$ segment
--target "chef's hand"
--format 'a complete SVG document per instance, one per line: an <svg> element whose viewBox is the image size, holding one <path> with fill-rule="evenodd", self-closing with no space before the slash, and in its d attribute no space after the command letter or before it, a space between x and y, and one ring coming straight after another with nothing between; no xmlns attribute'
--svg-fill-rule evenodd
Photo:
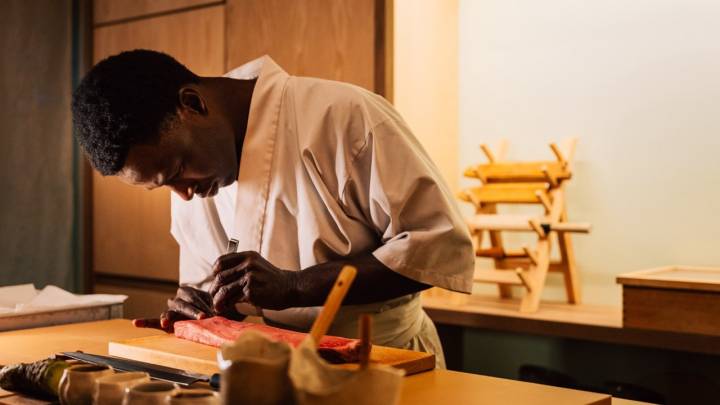
<svg viewBox="0 0 720 405"><path fill-rule="evenodd" d="M175 298L167 300L168 310L162 313L159 318L137 319L133 320L133 324L137 327L145 327L162 329L167 332L172 332L174 323L181 320L196 319L203 319L214 315L212 307L213 303L212 298L209 293L189 286L182 286L178 288Z"/></svg>
<svg viewBox="0 0 720 405"><path fill-rule="evenodd" d="M221 256L214 264L213 271L215 278L210 287L209 292L213 300L213 307L216 312L226 311L230 307L234 307L235 302L242 302L263 308L272 309L283 309L293 306L294 285L297 279L297 272L278 269L262 257L259 253L252 251L237 253L232 253Z"/></svg>

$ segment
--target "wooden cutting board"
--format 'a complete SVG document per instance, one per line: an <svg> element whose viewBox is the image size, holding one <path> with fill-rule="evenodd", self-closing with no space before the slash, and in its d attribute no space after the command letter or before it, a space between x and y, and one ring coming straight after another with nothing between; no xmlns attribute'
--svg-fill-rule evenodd
<svg viewBox="0 0 720 405"><path fill-rule="evenodd" d="M219 372L217 361L217 348L177 338L173 335L168 334L123 340L109 342L108 353L111 355L206 374L211 374ZM371 353L371 362L388 365L405 370L407 375L433 370L435 366L435 355L427 353L373 345ZM357 367L357 364L348 364L338 366L349 368Z"/></svg>

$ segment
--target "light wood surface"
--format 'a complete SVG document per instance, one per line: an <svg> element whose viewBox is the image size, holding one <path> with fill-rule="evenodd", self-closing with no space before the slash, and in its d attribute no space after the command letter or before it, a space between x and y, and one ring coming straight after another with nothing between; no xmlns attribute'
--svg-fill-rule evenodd
<svg viewBox="0 0 720 405"><path fill-rule="evenodd" d="M151 15L159 13L165 13L175 10L179 10L211 4L218 4L223 2L220 0L94 0L93 5L94 24L105 24L131 18L137 18Z"/></svg>
<svg viewBox="0 0 720 405"><path fill-rule="evenodd" d="M13 331L0 333L0 347L13 349L0 351L0 364L11 364L21 362L31 362L45 358L59 352L80 350L95 354L108 355L108 342L112 339L118 340L149 336L164 335L162 331L154 329L136 328L132 326L131 321L124 319L115 319L113 320L101 321Z"/></svg>
<svg viewBox="0 0 720 405"><path fill-rule="evenodd" d="M617 277L617 282L625 286L640 286L661 288L720 292L720 268L681 266L669 266L659 268L640 271L622 274Z"/></svg>
<svg viewBox="0 0 720 405"><path fill-rule="evenodd" d="M376 57L383 57L383 53L375 49L384 45L376 42L376 30L384 29L376 20L376 6L385 2L374 0L322 0L304 1L282 0L228 0L226 5L227 15L227 39L228 43L227 66L228 70L267 53L290 74L301 76L310 76L352 83L383 94L385 89L377 88L375 76Z"/></svg>
<svg viewBox="0 0 720 405"><path fill-rule="evenodd" d="M552 387L497 378L450 371L423 373L406 380L402 392L402 403L418 405L454 404L515 405L525 404L542 405L577 405L582 404L611 405L611 397L607 395ZM439 391L436 387L443 387Z"/></svg>
<svg viewBox="0 0 720 405"><path fill-rule="evenodd" d="M94 271L108 274L127 275L174 281L178 281L178 246L170 234L170 199L168 189L162 188L151 191L127 185L112 177L105 178L94 172L93 181L93 243ZM95 61L124 50L144 48L162 51L173 56L200 75L220 75L224 73L224 6L216 6L192 11L96 28L94 32L94 57Z"/></svg>
<svg viewBox="0 0 720 405"><path fill-rule="evenodd" d="M521 313L517 311L518 299L502 299L498 297L487 295L471 295L452 292L437 288L432 288L422 294L423 307L427 310L447 310L459 313L469 313L484 314L490 316L504 317L551 322L556 323L560 322L569 324L620 328L622 324L622 311L620 307L592 305L570 305L564 302L557 302L549 301L545 304L535 313Z"/></svg>
<svg viewBox="0 0 720 405"><path fill-rule="evenodd" d="M451 404L516 405L611 404L610 397L606 395L540 385L464 373L441 370L435 370L407 377L404 381L400 404ZM97 354L106 354L109 340L118 340L135 337L158 335L164 333L156 330L134 328L128 320L105 321L46 328L0 333L0 347L13 347L12 354L4 350L0 353L0 365L22 361L35 361L59 351L80 350Z"/></svg>
<svg viewBox="0 0 720 405"><path fill-rule="evenodd" d="M172 335L166 334L164 335L144 337L135 339L111 340L108 351L112 355L174 367L209 374L218 372L217 359L217 348L177 338ZM389 365L405 370L408 375L433 369L435 365L434 355L420 352L373 345L370 355L371 362ZM357 364L343 365L348 368L356 368Z"/></svg>

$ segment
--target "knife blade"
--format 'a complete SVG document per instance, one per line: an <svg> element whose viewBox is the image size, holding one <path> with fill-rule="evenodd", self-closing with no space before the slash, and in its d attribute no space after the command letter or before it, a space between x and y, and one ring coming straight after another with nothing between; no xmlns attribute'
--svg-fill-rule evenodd
<svg viewBox="0 0 720 405"><path fill-rule="evenodd" d="M118 371L140 371L147 372L151 378L178 384L185 387L197 382L206 382L216 388L219 386L219 374L214 374L210 376L202 374L189 372L184 370L118 357L90 354L82 352L64 352L61 354L70 358L97 365L107 365Z"/></svg>

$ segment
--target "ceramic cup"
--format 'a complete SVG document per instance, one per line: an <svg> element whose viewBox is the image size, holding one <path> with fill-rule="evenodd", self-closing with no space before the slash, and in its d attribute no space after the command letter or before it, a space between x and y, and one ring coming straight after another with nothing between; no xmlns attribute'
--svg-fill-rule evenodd
<svg viewBox="0 0 720 405"><path fill-rule="evenodd" d="M138 384L151 381L147 372L125 372L106 376L99 378L95 381L94 403L104 405L121 405L125 396L126 388L134 386Z"/></svg>
<svg viewBox="0 0 720 405"><path fill-rule="evenodd" d="M169 399L177 390L176 385L168 382L158 381L152 381L138 384L132 387L128 387L122 403L124 405L165 405L168 403Z"/></svg>
<svg viewBox="0 0 720 405"><path fill-rule="evenodd" d="M174 393L171 397L169 403L172 405L186 405L190 404L207 405L219 405L220 401L218 393L205 389L183 389Z"/></svg>
<svg viewBox="0 0 720 405"><path fill-rule="evenodd" d="M61 404L86 405L91 405L93 402L93 395L95 387L95 381L99 378L110 375L114 373L112 369L106 366L84 364L82 365L76 365L65 369L59 385L59 398Z"/></svg>

